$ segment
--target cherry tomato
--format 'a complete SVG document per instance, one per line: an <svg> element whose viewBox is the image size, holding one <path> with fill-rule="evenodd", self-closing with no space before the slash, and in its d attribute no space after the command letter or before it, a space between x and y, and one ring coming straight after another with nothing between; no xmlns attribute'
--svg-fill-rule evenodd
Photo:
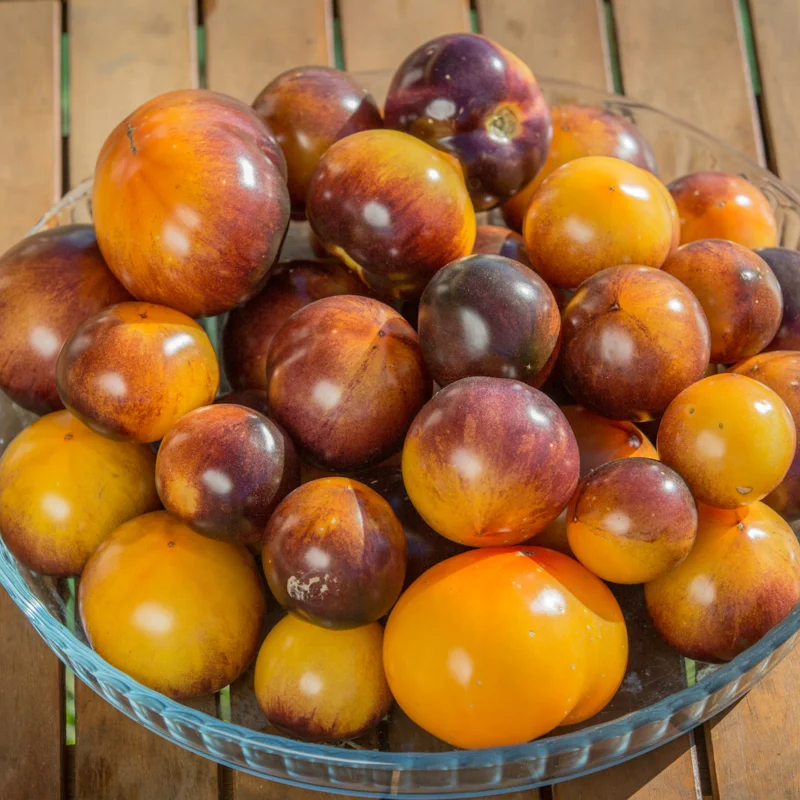
<svg viewBox="0 0 800 800"><path fill-rule="evenodd" d="M79 590L79 613L88 639L100 656L141 683L173 698L191 698L215 692L231 683L249 666L258 649L267 607L255 562L245 547L202 536L166 512L154 512L136 518L118 528L95 552L83 572Z"/></svg>
<svg viewBox="0 0 800 800"><path fill-rule="evenodd" d="M682 561L693 547L697 525L697 514L694 501L687 485L675 471L653 459L630 458L611 462L595 469L582 481L572 498L567 514L567 531L569 543L575 556L585 567L604 580L625 584L643 583L663 575Z"/></svg>
<svg viewBox="0 0 800 800"><path fill-rule="evenodd" d="M800 599L800 546L792 530L780 516L761 502L728 511L698 505L699 524L695 544L685 561L670 572L645 586L647 607L656 628L669 645L686 657L706 661L728 661L756 642L771 628L785 617Z"/></svg>
<svg viewBox="0 0 800 800"><path fill-rule="evenodd" d="M39 573L61 577L79 574L98 545L121 524L132 518L160 507L155 484L155 455L146 444L114 441L94 432L67 411L58 411L40 418L23 431L13 440L0 460L0 530L7 546L24 565Z"/></svg>
<svg viewBox="0 0 800 800"><path fill-rule="evenodd" d="M289 614L270 631L259 652L255 670L255 691L258 703L269 722L280 729L306 740L329 741L354 738L378 724L393 703L384 672L382 658L383 628L377 623L347 630L333 631L320 627Z"/></svg>
<svg viewBox="0 0 800 800"><path fill-rule="evenodd" d="M782 399L771 389L745 376L726 373L704 378L683 391L672 402L663 416L658 434L657 445L661 460L681 474L699 501L722 508L735 508L760 500L779 484L790 467L795 454L796 432L791 414Z"/></svg>
<svg viewBox="0 0 800 800"><path fill-rule="evenodd" d="M715 238L731 240L748 248L773 247L777 242L777 228L774 215L767 199L759 189L741 176L723 172L705 171L686 175L669 184L668 188L677 205L680 221L680 244L700 239Z"/></svg>
<svg viewBox="0 0 800 800"><path fill-rule="evenodd" d="M540 185L531 199L524 221L523 236L533 267L548 283L564 288L573 288L603 269L628 263L659 268L675 245L677 216L664 188L655 176L640 168L615 158L597 156L577 159L560 167Z"/></svg>

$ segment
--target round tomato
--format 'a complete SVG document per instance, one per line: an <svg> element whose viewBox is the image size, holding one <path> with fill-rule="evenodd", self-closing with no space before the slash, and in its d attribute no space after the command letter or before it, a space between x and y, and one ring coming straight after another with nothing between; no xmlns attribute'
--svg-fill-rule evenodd
<svg viewBox="0 0 800 800"><path fill-rule="evenodd" d="M518 744L546 733L557 726L579 722L600 711L616 693L625 672L628 648L626 626L619 606L607 586L575 561L560 553L537 546L475 549L442 562L429 569L403 594L389 617L384 637L384 664L390 689L404 712L424 729L456 747L477 748Z"/></svg>

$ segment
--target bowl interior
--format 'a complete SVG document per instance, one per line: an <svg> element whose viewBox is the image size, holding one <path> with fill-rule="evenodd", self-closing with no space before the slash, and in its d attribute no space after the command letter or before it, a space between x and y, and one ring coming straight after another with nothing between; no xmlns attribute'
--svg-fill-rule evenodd
<svg viewBox="0 0 800 800"><path fill-rule="evenodd" d="M790 648L800 627L800 608L731 664L720 667L686 661L659 639L646 615L642 587L612 587L624 611L630 635L630 657L627 674L617 695L602 712L581 725L558 729L552 735L526 745L469 753L459 752L419 728L396 707L378 729L354 741L335 746L307 745L280 736L268 727L255 704L249 673L224 693L217 719L153 693L105 663L89 649L73 604L74 584L38 576L21 567L0 541L0 580L56 653L80 676L119 708L168 738L223 763L294 784L343 792L374 793L393 790L400 796L467 796L475 792L511 790L538 785L607 766L670 739L729 704ZM665 181L696 170L722 170L742 174L761 188L776 212L781 246L797 248L800 237L800 199L774 176L743 155L694 128L653 109L597 90L545 79L541 83L551 104L571 102L601 106L630 120L645 133L657 155L661 179ZM91 220L91 185L88 181L74 189L38 223L34 230ZM0 394L0 453L19 430L36 418ZM306 223L293 223L282 258L312 257ZM212 336L223 321L219 318L205 322Z"/></svg>

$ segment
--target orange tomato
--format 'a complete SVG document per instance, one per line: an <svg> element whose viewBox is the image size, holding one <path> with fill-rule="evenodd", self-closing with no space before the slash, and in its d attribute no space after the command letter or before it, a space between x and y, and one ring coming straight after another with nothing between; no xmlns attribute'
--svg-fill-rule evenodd
<svg viewBox="0 0 800 800"><path fill-rule="evenodd" d="M762 503L757 502L744 507L730 510L699 505L696 541L687 558L673 570L645 585L645 597L648 611L658 632L670 646L686 657L704 661L728 661L752 645L789 613L800 600L800 546L791 528L777 513Z"/></svg>
<svg viewBox="0 0 800 800"><path fill-rule="evenodd" d="M378 724L391 707L392 697L387 684L382 661L383 629L377 622L348 630L330 631L289 614L270 631L259 652L255 672L255 692L259 706L269 721L277 727L306 740L332 741L356 737Z"/></svg>
<svg viewBox="0 0 800 800"><path fill-rule="evenodd" d="M174 698L198 697L219 690L233 681L249 666L259 646L266 607L262 585L254 560L245 547L204 537L166 512L154 512L130 520L104 541L86 565L79 587L79 611L88 640L101 657L145 685Z"/></svg>
<svg viewBox="0 0 800 800"><path fill-rule="evenodd" d="M549 283L562 288L573 288L604 268L631 264L659 268L677 243L676 213L664 187L656 177L641 168L615 158L592 156L571 161L557 169L535 191L526 212L523 227L523 237L534 269Z"/></svg>
<svg viewBox="0 0 800 800"><path fill-rule="evenodd" d="M458 748L481 748L521 743L544 734L558 725L577 723L595 714L611 700L623 678L627 662L627 632L621 611L609 588L574 560L554 551L532 546L473 550L443 561L428 570L403 594L389 617L384 638L384 666L391 691L404 712L424 729Z"/></svg>
<svg viewBox="0 0 800 800"><path fill-rule="evenodd" d="M724 373L702 379L680 393L667 408L659 427L657 446L661 460L682 475L698 501L721 508L735 508L760 500L779 485L789 469L795 454L796 430L790 411L779 395L770 388L742 375Z"/></svg>
<svg viewBox="0 0 800 800"><path fill-rule="evenodd" d="M20 433L9 446L0 461L0 530L8 547L25 566L39 573L61 577L79 574L98 545L121 524L134 517L161 507L155 485L155 455L149 446L136 443L113 441L92 431L67 411L58 411L41 418Z"/></svg>
<svg viewBox="0 0 800 800"><path fill-rule="evenodd" d="M553 132L547 159L533 180L503 205L502 210L506 222L511 229L520 232L527 207L534 192L543 181L559 167L566 163L585 156L608 156L618 158L655 173L655 158L649 145L635 126L622 117L596 107L573 105L565 105L551 108Z"/></svg>

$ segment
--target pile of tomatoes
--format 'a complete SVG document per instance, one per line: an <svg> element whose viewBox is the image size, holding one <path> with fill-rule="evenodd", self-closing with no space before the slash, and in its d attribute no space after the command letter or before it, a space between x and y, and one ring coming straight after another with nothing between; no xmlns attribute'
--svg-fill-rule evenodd
<svg viewBox="0 0 800 800"><path fill-rule="evenodd" d="M410 54L392 81L383 112L350 75L325 67L302 67L279 75L250 106L206 90L174 92L145 103L112 131L98 158L93 193L94 224L60 227L25 239L0 259L0 386L17 403L42 415L10 444L0 462L0 532L21 564L46 576L79 576L79 621L96 652L143 684L178 699L221 690L254 665L254 692L268 721L286 733L321 742L352 738L378 724L395 700L413 721L451 745L471 748L519 743L593 716L613 698L626 672L629 633L610 584L641 584L655 629L679 654L706 661L731 660L783 618L800 598L800 547L788 523L800 515L800 470L794 421L800 414L800 254L777 247L777 222L764 195L741 176L707 171L662 184L650 146L630 122L605 110L569 105L549 109L532 74L514 55L482 36L441 36ZM318 260L283 262L279 256L290 219L309 219ZM231 392L218 397L221 370L200 318L225 313L221 360ZM281 606L288 613L266 632L267 609ZM477 224L476 212L489 211L508 226Z"/></svg>

